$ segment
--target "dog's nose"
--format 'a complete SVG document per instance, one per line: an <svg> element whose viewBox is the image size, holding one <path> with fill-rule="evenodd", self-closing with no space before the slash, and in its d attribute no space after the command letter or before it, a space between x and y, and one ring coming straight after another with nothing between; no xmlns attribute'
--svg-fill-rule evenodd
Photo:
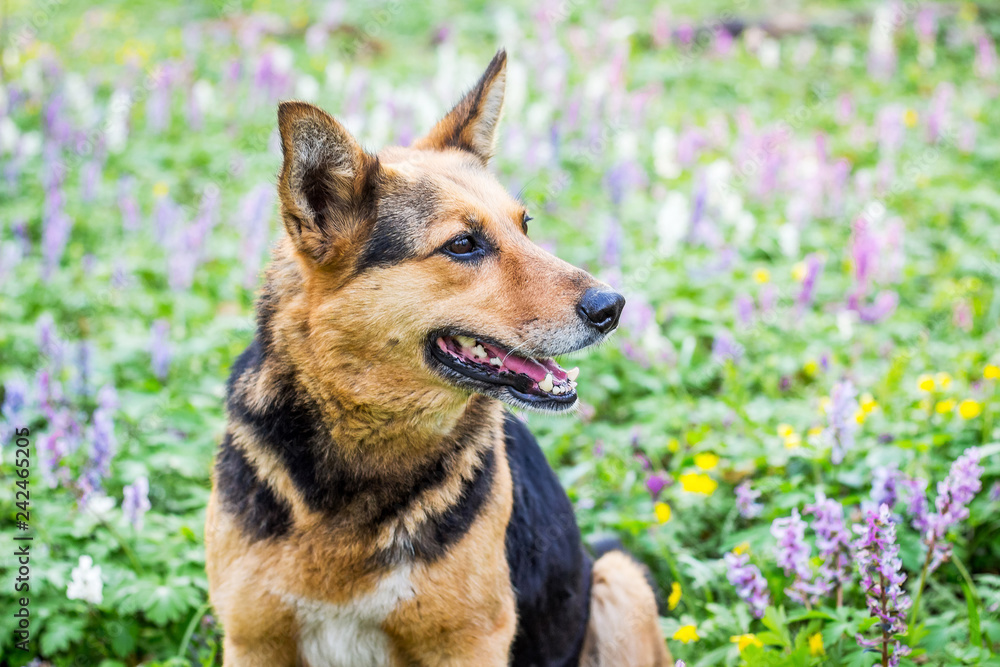
<svg viewBox="0 0 1000 667"><path fill-rule="evenodd" d="M618 324L621 313L625 304L625 298L617 292L609 289L589 288L584 294L578 306L578 311L586 323L602 333L607 333L615 328Z"/></svg>

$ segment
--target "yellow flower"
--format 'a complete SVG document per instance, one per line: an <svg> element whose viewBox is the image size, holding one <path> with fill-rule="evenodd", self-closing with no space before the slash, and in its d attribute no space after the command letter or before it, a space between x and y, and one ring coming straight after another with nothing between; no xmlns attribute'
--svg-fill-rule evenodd
<svg viewBox="0 0 1000 667"><path fill-rule="evenodd" d="M800 261L793 265L792 270L792 275L793 279L797 282L802 282L805 277L807 269L805 262Z"/></svg>
<svg viewBox="0 0 1000 667"><path fill-rule="evenodd" d="M702 470L709 471L717 467L719 463L720 459L716 454L710 453L702 453L695 455L694 460L695 465Z"/></svg>
<svg viewBox="0 0 1000 667"><path fill-rule="evenodd" d="M718 483L708 475L703 473L686 473L679 476L679 480L684 491L709 496L713 494L718 487Z"/></svg>
<svg viewBox="0 0 1000 667"><path fill-rule="evenodd" d="M951 375L946 372L940 372L935 375L935 379L938 385L944 390L948 389L952 383L952 379Z"/></svg>
<svg viewBox="0 0 1000 667"><path fill-rule="evenodd" d="M678 606L682 596L682 591L679 583L673 582L671 586L671 592L668 597L668 609L672 611Z"/></svg>
<svg viewBox="0 0 1000 667"><path fill-rule="evenodd" d="M673 639L686 643L698 641L700 638L697 632L696 626L692 625L686 625L681 627L673 634Z"/></svg>
<svg viewBox="0 0 1000 667"><path fill-rule="evenodd" d="M810 360L805 364L803 368L803 372L809 377L814 377L818 374L819 370L819 365L815 360Z"/></svg>
<svg viewBox="0 0 1000 667"><path fill-rule="evenodd" d="M909 109L905 111L903 118L904 123L908 128L912 128L916 126L919 119L918 113L915 110Z"/></svg>
<svg viewBox="0 0 1000 667"><path fill-rule="evenodd" d="M169 187L166 183L162 182L157 182L153 187L153 195L157 198L161 198L167 195L169 191Z"/></svg>
<svg viewBox="0 0 1000 667"><path fill-rule="evenodd" d="M777 428L777 434L782 438L786 438L790 435L794 433L794 429L791 425L784 423L780 423Z"/></svg>
<svg viewBox="0 0 1000 667"><path fill-rule="evenodd" d="M784 438L784 447L787 449L795 449L801 446L802 441L801 436L797 433L792 433Z"/></svg>
<svg viewBox="0 0 1000 667"><path fill-rule="evenodd" d="M730 641L738 645L738 650L742 653L747 647L752 646L763 647L763 643L755 636L757 635L750 633L752 634L746 634L731 636Z"/></svg>
<svg viewBox="0 0 1000 667"><path fill-rule="evenodd" d="M757 268L752 273L752 278L756 283L760 284L764 284L770 282L770 273L767 269L761 268Z"/></svg>
<svg viewBox="0 0 1000 667"><path fill-rule="evenodd" d="M1000 379L1000 366L989 364L984 368L983 375L985 379Z"/></svg>
<svg viewBox="0 0 1000 667"><path fill-rule="evenodd" d="M864 424L867 416L863 410L859 408L855 413L854 417L856 422L859 424Z"/></svg>
<svg viewBox="0 0 1000 667"><path fill-rule="evenodd" d="M820 426L812 426L807 432L807 437L812 438L818 437L823 433L825 429Z"/></svg>
<svg viewBox="0 0 1000 667"><path fill-rule="evenodd" d="M817 632L809 637L809 648L811 656L826 656L822 635L823 634Z"/></svg>
<svg viewBox="0 0 1000 667"><path fill-rule="evenodd" d="M949 413L954 410L956 406L956 402L954 398L949 398L949 399L938 401L935 407L936 412L940 414L945 414Z"/></svg>
<svg viewBox="0 0 1000 667"><path fill-rule="evenodd" d="M750 546L748 542L743 542L735 547L732 552L732 553L736 555L740 555L749 551L750 550Z"/></svg>
<svg viewBox="0 0 1000 667"><path fill-rule="evenodd" d="M959 404L958 409L960 415L964 420L972 419L980 415L982 411L982 406L979 402L972 399L965 399Z"/></svg>
<svg viewBox="0 0 1000 667"><path fill-rule="evenodd" d="M661 524L669 522L672 516L672 510L668 504L661 502L657 502L654 507L654 510L657 521Z"/></svg>
<svg viewBox="0 0 1000 667"><path fill-rule="evenodd" d="M869 414L879 407L878 404L870 393L866 393L861 396L859 405L861 409L866 415Z"/></svg>
<svg viewBox="0 0 1000 667"><path fill-rule="evenodd" d="M821 413L826 414L830 407L832 402L830 397L825 396L820 399L819 404L819 408Z"/></svg>
<svg viewBox="0 0 1000 667"><path fill-rule="evenodd" d="M935 381L933 376L928 374L924 374L920 376L919 375L917 383L919 389L924 392L932 392L935 388Z"/></svg>
<svg viewBox="0 0 1000 667"><path fill-rule="evenodd" d="M678 452L680 448L680 444L678 438L670 438L667 443L667 447L670 452L674 453Z"/></svg>

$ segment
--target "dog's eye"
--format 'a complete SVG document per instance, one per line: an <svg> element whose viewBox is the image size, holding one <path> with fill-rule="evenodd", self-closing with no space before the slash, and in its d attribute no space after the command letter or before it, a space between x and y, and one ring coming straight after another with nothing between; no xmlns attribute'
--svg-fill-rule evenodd
<svg viewBox="0 0 1000 667"><path fill-rule="evenodd" d="M523 231L527 234L528 226L529 221L533 220L533 218L525 212L522 219L522 227Z"/></svg>
<svg viewBox="0 0 1000 667"><path fill-rule="evenodd" d="M473 237L469 236L464 236L450 242L445 248L446 251L454 255L467 255L475 251L477 246Z"/></svg>

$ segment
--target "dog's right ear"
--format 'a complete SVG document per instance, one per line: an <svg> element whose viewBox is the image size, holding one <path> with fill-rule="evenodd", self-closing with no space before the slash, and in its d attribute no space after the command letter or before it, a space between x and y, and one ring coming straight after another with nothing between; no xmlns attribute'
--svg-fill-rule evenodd
<svg viewBox="0 0 1000 667"><path fill-rule="evenodd" d="M277 111L283 158L283 163L278 186L283 221L289 236L301 254L321 265L330 265L346 255L349 248L360 239L373 222L376 215L376 186L379 170L378 159L366 153L346 129L330 115L313 105L301 102L282 102Z"/></svg>

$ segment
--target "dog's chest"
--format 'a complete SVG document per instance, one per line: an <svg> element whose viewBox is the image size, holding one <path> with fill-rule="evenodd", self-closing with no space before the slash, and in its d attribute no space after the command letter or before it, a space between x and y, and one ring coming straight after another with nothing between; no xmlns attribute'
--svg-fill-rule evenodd
<svg viewBox="0 0 1000 667"><path fill-rule="evenodd" d="M399 568L380 580L374 590L345 604L336 604L303 598L289 600L295 609L299 628L299 653L303 663L313 667L381 667L390 664L391 648L389 639L382 628L384 621L399 603L412 598L415 593L412 586L410 566Z"/></svg>

